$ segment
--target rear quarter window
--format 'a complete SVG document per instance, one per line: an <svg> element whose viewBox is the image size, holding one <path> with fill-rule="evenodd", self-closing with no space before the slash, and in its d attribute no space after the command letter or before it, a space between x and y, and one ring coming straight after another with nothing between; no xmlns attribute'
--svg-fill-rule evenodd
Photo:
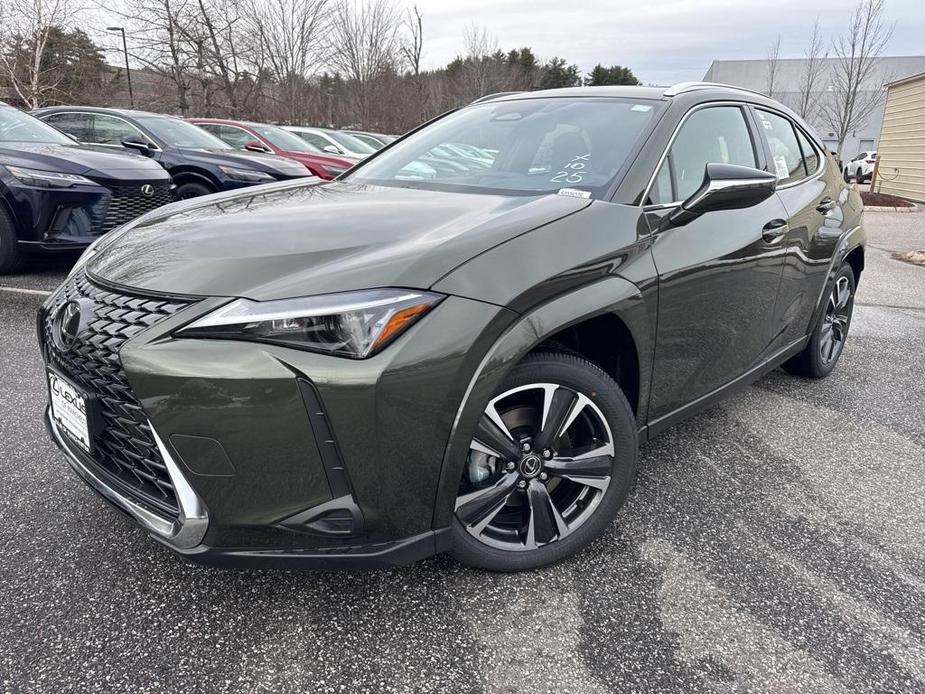
<svg viewBox="0 0 925 694"><path fill-rule="evenodd" d="M778 177L781 186L800 181L807 176L807 170L803 161L803 156L794 126L788 119L775 113L761 109L755 109L759 126L769 146L771 154L773 171Z"/></svg>
<svg viewBox="0 0 925 694"><path fill-rule="evenodd" d="M806 170L808 175L812 175L818 170L820 162L820 157L818 151L800 129L796 129L797 138L801 149Z"/></svg>

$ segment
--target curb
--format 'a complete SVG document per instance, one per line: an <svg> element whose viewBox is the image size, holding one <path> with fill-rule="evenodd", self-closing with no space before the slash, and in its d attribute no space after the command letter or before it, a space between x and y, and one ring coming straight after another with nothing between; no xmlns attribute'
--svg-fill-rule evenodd
<svg viewBox="0 0 925 694"><path fill-rule="evenodd" d="M873 206L869 206L865 205L863 209L866 211L889 212L910 213L920 212L920 208L917 204L910 207Z"/></svg>

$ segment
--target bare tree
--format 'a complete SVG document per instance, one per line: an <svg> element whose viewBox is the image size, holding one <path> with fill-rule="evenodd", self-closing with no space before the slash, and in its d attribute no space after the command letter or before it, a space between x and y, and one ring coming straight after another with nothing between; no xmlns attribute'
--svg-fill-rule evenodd
<svg viewBox="0 0 925 694"><path fill-rule="evenodd" d="M816 116L819 106L819 93L822 89L822 81L829 52L824 51L824 46L819 19L817 18L814 24L810 41L804 53L805 62L800 81L800 86L796 108L800 116L808 121Z"/></svg>
<svg viewBox="0 0 925 694"><path fill-rule="evenodd" d="M413 76L417 78L420 74L423 45L423 31L422 16L416 5L411 9L407 11L404 23L406 34L400 46L401 53L408 65Z"/></svg>
<svg viewBox="0 0 925 694"><path fill-rule="evenodd" d="M224 93L231 116L239 116L245 110L253 89L253 72L247 71L250 64L244 56L248 53L242 49L241 42L246 39L246 33L239 30L243 22L240 2L225 0L195 0L199 11L196 17L196 33L191 38L203 37L202 45L204 58L202 68L216 77Z"/></svg>
<svg viewBox="0 0 925 694"><path fill-rule="evenodd" d="M131 58L159 78L167 80L175 89L175 98L170 106L164 104L160 107L186 116L191 114L190 94L197 72L198 50L188 41L193 32L195 7L190 0L136 0L127 7L109 7L108 11L123 19L130 28L128 32L131 40ZM155 98L159 100L161 95L155 93ZM147 99L142 95L141 102Z"/></svg>
<svg viewBox="0 0 925 694"><path fill-rule="evenodd" d="M250 31L259 38L258 46L265 56L268 67L278 87L275 98L280 101L287 114L286 119L290 122L298 122L300 112L305 108L307 80L316 72L322 57L320 38L327 29L330 16L330 0L265 0L251 6L248 16Z"/></svg>
<svg viewBox="0 0 925 694"><path fill-rule="evenodd" d="M399 55L398 35L401 19L393 0L345 0L334 9L328 61L331 68L349 82L353 118L360 123L371 123L372 108L377 78L395 70Z"/></svg>
<svg viewBox="0 0 925 694"><path fill-rule="evenodd" d="M4 0L0 5L0 70L4 79L21 102L29 109L41 107L61 78L60 73L47 69L43 62L50 35L53 30L68 28L81 10L74 0Z"/></svg>
<svg viewBox="0 0 925 694"><path fill-rule="evenodd" d="M767 55L767 66L766 85L765 92L769 97L774 98L776 90L778 86L778 74L782 37L779 33L774 42L770 45Z"/></svg>
<svg viewBox="0 0 925 694"><path fill-rule="evenodd" d="M883 86L880 80L874 80L879 58L892 36L894 25L886 23L883 17L884 0L860 0L851 17L848 32L834 40L832 50L835 59L827 98L821 103L821 117L837 137L839 154L849 132L864 126L883 101Z"/></svg>
<svg viewBox="0 0 925 694"><path fill-rule="evenodd" d="M476 23L472 23L466 27L463 33L463 44L466 53L462 73L461 95L467 102L495 91L492 86L496 66L490 58L499 51L497 39L485 28Z"/></svg>

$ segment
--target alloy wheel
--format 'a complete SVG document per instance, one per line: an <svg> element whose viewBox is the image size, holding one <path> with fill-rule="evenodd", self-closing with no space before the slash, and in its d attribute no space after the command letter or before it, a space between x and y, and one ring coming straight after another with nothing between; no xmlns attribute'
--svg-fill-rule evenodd
<svg viewBox="0 0 925 694"><path fill-rule="evenodd" d="M456 515L469 534L485 544L500 549L517 551L532 550L564 538L572 533L592 515L610 485L614 462L614 442L611 429L601 411L588 396L565 386L549 383L535 383L511 389L494 398L487 406L472 441L456 504Z"/></svg>
<svg viewBox="0 0 925 694"><path fill-rule="evenodd" d="M848 325L850 321L852 305L852 296L850 283L847 277L843 276L838 278L831 292L823 321L819 343L820 355L823 363L830 364L839 356L847 337Z"/></svg>

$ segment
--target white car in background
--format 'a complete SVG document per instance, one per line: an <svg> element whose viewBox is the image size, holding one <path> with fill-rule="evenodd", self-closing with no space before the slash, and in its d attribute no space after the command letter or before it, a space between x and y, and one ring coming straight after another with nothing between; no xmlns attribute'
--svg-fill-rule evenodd
<svg viewBox="0 0 925 694"><path fill-rule="evenodd" d="M858 183L862 183L871 180L877 155L877 151L862 151L854 158L844 165L843 170L844 179L846 182L853 179Z"/></svg>
<svg viewBox="0 0 925 694"><path fill-rule="evenodd" d="M284 126L285 130L292 132L322 152L332 154L354 156L363 159L377 150L367 143L348 133L334 130L301 126Z"/></svg>

